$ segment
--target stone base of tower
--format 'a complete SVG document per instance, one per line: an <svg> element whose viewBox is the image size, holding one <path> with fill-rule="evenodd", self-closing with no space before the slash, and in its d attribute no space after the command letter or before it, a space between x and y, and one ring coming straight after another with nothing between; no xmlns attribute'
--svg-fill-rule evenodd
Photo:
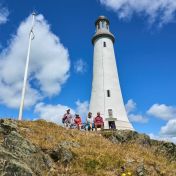
<svg viewBox="0 0 176 176"><path fill-rule="evenodd" d="M114 127L116 128L114 129L121 130L130 130L134 131L134 129L130 122L124 121L120 121L116 119L106 119L104 123L104 129L110 129Z"/></svg>

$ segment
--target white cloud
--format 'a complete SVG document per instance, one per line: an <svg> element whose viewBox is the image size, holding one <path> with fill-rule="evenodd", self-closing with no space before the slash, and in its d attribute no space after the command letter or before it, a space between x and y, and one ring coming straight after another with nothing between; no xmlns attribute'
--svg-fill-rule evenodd
<svg viewBox="0 0 176 176"><path fill-rule="evenodd" d="M174 135L176 139L176 119L171 119L173 120L169 120L165 126L161 127L160 133L163 135L169 136L173 136L174 138Z"/></svg>
<svg viewBox="0 0 176 176"><path fill-rule="evenodd" d="M76 109L73 109L67 106L59 104L55 105L48 104L42 103L38 103L35 107L35 108L34 112L39 115L38 119L43 119L49 121L54 122L58 124L62 124L62 118L67 109L71 109L71 114L75 115L75 113L77 113L83 118L85 118L87 116L88 108L89 105L87 101L80 102L82 101L79 100L77 101L76 102Z"/></svg>
<svg viewBox="0 0 176 176"><path fill-rule="evenodd" d="M168 106L164 104L154 104L147 112L148 115L150 115L160 118L164 120L168 120L171 119L176 118L176 107L170 106Z"/></svg>
<svg viewBox="0 0 176 176"><path fill-rule="evenodd" d="M76 107L76 112L83 118L87 117L87 116L89 109L89 105L88 101L81 102L79 99L77 102L76 100L77 109Z"/></svg>
<svg viewBox="0 0 176 176"><path fill-rule="evenodd" d="M128 114L136 109L136 103L131 99L129 100L128 101L126 105L125 104L126 111Z"/></svg>
<svg viewBox="0 0 176 176"><path fill-rule="evenodd" d="M2 8L0 4L0 24L5 24L8 20L9 13L8 9L4 7Z"/></svg>
<svg viewBox="0 0 176 176"><path fill-rule="evenodd" d="M151 139L162 141L171 142L176 143L176 137L169 136L157 135L156 135L152 133L149 133L151 134L147 134L149 135Z"/></svg>
<svg viewBox="0 0 176 176"><path fill-rule="evenodd" d="M74 64L74 69L76 73L85 73L87 69L87 64L84 60L81 59L77 60Z"/></svg>
<svg viewBox="0 0 176 176"><path fill-rule="evenodd" d="M25 102L25 107L29 107L33 105L38 101L46 97L50 97L59 94L62 84L65 83L69 76L70 63L68 51L62 44L57 36L53 34L51 30L49 25L42 15L36 15L36 22L34 28L35 38L32 42L31 53L28 78L29 78L26 95ZM17 31L16 35L14 35L10 41L9 47L4 49L0 54L0 103L5 105L9 107L18 107L20 102L25 63L28 44L29 33L31 26L32 19L30 15L25 21L23 21L20 25Z"/></svg>
<svg viewBox="0 0 176 176"><path fill-rule="evenodd" d="M129 114L128 117L131 122L135 122L146 123L148 122L148 119L143 116L139 114Z"/></svg>
<svg viewBox="0 0 176 176"><path fill-rule="evenodd" d="M151 23L157 23L161 26L164 24L174 21L175 21L176 13L176 1L174 0L100 0L100 3L104 5L108 8L112 10L118 14L119 19L129 19L134 15L144 16L148 18L150 24Z"/></svg>
<svg viewBox="0 0 176 176"><path fill-rule="evenodd" d="M140 114L136 113L133 112L137 109L137 104L131 99L129 100L128 101L125 106L128 117L131 122L143 123L147 123L148 122L148 118L147 118Z"/></svg>
<svg viewBox="0 0 176 176"><path fill-rule="evenodd" d="M35 110L34 112L38 114L39 114L39 119L44 119L44 120L53 122L58 124L62 124L62 118L67 109L71 109L71 113L74 114L75 112L74 110L67 106L61 105L62 104L55 105L40 103L35 106Z"/></svg>
<svg viewBox="0 0 176 176"><path fill-rule="evenodd" d="M151 138L155 138L153 139L168 141L176 143L176 107L172 106L168 106L164 104L154 104L147 112L148 115L151 115L155 117L160 118L167 121L166 125L161 127L160 132L160 134L158 136L154 135L152 136L151 134Z"/></svg>

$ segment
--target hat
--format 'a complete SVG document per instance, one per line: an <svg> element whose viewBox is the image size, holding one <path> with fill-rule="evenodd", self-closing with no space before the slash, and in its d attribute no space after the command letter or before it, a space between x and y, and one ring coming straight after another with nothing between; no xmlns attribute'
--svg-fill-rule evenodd
<svg viewBox="0 0 176 176"><path fill-rule="evenodd" d="M68 111L70 111L70 109L65 110Z"/></svg>
<svg viewBox="0 0 176 176"><path fill-rule="evenodd" d="M79 116L79 114L75 114L75 116Z"/></svg>

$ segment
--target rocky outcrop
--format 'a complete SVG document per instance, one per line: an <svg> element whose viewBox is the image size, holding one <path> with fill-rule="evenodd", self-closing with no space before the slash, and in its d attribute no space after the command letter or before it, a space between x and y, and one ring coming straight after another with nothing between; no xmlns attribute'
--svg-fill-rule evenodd
<svg viewBox="0 0 176 176"><path fill-rule="evenodd" d="M123 174L137 176L172 176L176 175L176 146L172 143L161 141L151 140L148 135L138 133L134 131L115 131L91 132L86 132L75 130L67 130L53 123L50 123L43 120L37 121L26 121L20 122L8 119L0 119L0 176L58 176L62 175L69 176L71 175L76 176L89 175L120 176Z"/></svg>
<svg viewBox="0 0 176 176"><path fill-rule="evenodd" d="M16 122L15 121L7 120L1 120L0 123L0 175L9 176L28 176L47 175L54 174L54 163L50 158L49 156L45 154L37 147L21 136L18 131Z"/></svg>
<svg viewBox="0 0 176 176"><path fill-rule="evenodd" d="M140 134L135 131L121 130L117 130L119 131L114 131L104 132L102 133L105 138L107 138L114 143L118 144L121 143L121 144L125 143L138 144L144 147L149 147L153 150L156 155L163 155L167 157L169 161L176 161L176 146L174 143L163 141L159 141L151 139L150 138L150 137L145 134Z"/></svg>
<svg viewBox="0 0 176 176"><path fill-rule="evenodd" d="M110 140L114 143L132 143L134 142L140 144L144 146L149 146L151 145L151 141L150 137L144 134L140 134L135 131L123 130L118 130L116 131L106 131L102 133L104 137L108 138Z"/></svg>
<svg viewBox="0 0 176 176"><path fill-rule="evenodd" d="M74 147L78 148L80 147L79 143L67 141L62 141L64 142L60 142L54 149L46 151L45 152L49 154L49 155L54 161L55 162L60 162L65 165L69 164L74 158L74 154L75 155L71 150L70 148Z"/></svg>

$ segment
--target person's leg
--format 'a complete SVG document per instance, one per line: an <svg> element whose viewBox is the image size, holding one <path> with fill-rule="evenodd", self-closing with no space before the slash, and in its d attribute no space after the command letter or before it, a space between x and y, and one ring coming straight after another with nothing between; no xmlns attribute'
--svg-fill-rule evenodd
<svg viewBox="0 0 176 176"><path fill-rule="evenodd" d="M88 131L90 131L91 127L90 129L90 124L88 124Z"/></svg>
<svg viewBox="0 0 176 176"><path fill-rule="evenodd" d="M95 124L95 131L97 131L97 124Z"/></svg>
<svg viewBox="0 0 176 176"><path fill-rule="evenodd" d="M90 131L92 128L92 124L90 122L89 127L90 125Z"/></svg>
<svg viewBox="0 0 176 176"><path fill-rule="evenodd" d="M69 125L67 121L66 124L66 129L69 129Z"/></svg>
<svg viewBox="0 0 176 176"><path fill-rule="evenodd" d="M71 124L69 123L67 123L68 130L69 129L71 128Z"/></svg>
<svg viewBox="0 0 176 176"><path fill-rule="evenodd" d="M81 128L81 124L78 124L78 130L82 129Z"/></svg>
<svg viewBox="0 0 176 176"><path fill-rule="evenodd" d="M95 127L94 122L92 125L92 131L93 131Z"/></svg>
<svg viewBox="0 0 176 176"><path fill-rule="evenodd" d="M104 128L104 124L101 124L101 130L105 129Z"/></svg>
<svg viewBox="0 0 176 176"><path fill-rule="evenodd" d="M91 130L90 129L89 124L87 124L87 131Z"/></svg>
<svg viewBox="0 0 176 176"><path fill-rule="evenodd" d="M85 129L87 132L88 128L88 124L86 124Z"/></svg>

